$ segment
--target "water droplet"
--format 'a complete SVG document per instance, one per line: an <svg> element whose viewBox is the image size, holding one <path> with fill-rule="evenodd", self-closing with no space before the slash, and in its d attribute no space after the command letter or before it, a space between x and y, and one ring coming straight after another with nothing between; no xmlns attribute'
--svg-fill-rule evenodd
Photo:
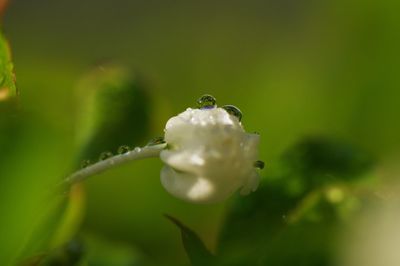
<svg viewBox="0 0 400 266"><path fill-rule="evenodd" d="M230 105L226 105L221 108L225 109L230 115L232 115L238 118L239 121L241 121L242 117L242 113L236 106Z"/></svg>
<svg viewBox="0 0 400 266"><path fill-rule="evenodd" d="M157 137L153 139L149 141L150 142L146 145L148 146L152 146L162 144L166 143L165 142L164 137Z"/></svg>
<svg viewBox="0 0 400 266"><path fill-rule="evenodd" d="M130 151L130 147L126 145L123 145L119 147L118 150L118 154L122 154L126 153Z"/></svg>
<svg viewBox="0 0 400 266"><path fill-rule="evenodd" d="M81 168L85 168L91 165L91 161L87 159L85 161L84 159L81 163Z"/></svg>
<svg viewBox="0 0 400 266"><path fill-rule="evenodd" d="M136 153L141 152L141 148L139 147L135 147L134 150L134 152L138 152Z"/></svg>
<svg viewBox="0 0 400 266"><path fill-rule="evenodd" d="M263 161L259 160L258 160L254 163L254 167L258 168L259 169L263 169L265 165L265 163Z"/></svg>
<svg viewBox="0 0 400 266"><path fill-rule="evenodd" d="M216 106L216 100L213 96L206 94L202 96L197 100L197 105L199 109L208 109L215 108Z"/></svg>
<svg viewBox="0 0 400 266"><path fill-rule="evenodd" d="M105 151L107 152L102 152L99 157L99 159L100 161L105 160L113 156L113 153L109 151Z"/></svg>

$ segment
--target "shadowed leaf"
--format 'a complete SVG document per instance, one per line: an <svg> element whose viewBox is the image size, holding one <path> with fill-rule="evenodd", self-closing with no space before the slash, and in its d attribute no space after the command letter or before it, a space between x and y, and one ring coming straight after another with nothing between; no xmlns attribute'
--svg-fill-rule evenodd
<svg viewBox="0 0 400 266"><path fill-rule="evenodd" d="M77 91L78 109L78 117L77 131L78 143L82 148L78 164L83 160L97 161L102 152L109 151L116 153L118 148L122 145L135 146L142 144L147 133L149 124L149 101L147 93L136 77L131 74L129 70L121 66L108 64L110 65L98 66L81 79L78 85Z"/></svg>
<svg viewBox="0 0 400 266"><path fill-rule="evenodd" d="M286 164L295 171L299 171L302 175L317 176L330 175L345 180L350 180L361 176L371 168L373 161L370 155L364 151L345 141L320 137L309 137L304 139L294 146L285 154L283 159Z"/></svg>
<svg viewBox="0 0 400 266"><path fill-rule="evenodd" d="M218 256L224 259L222 265L236 266L249 265L296 265L313 266L328 265L335 255L336 237L344 223L360 211L366 200L362 195L355 194L351 188L353 180L365 179L372 163L369 155L347 143L325 138L307 138L290 148L284 155L278 168L270 170L262 181L257 191L246 197L241 197L234 201L227 215L226 223L221 232L218 252Z"/></svg>
<svg viewBox="0 0 400 266"><path fill-rule="evenodd" d="M184 247L191 262L193 266L216 265L216 259L208 250L202 241L197 235L197 234L190 229L175 218L166 214L165 217L175 224L179 228L181 232L182 240Z"/></svg>

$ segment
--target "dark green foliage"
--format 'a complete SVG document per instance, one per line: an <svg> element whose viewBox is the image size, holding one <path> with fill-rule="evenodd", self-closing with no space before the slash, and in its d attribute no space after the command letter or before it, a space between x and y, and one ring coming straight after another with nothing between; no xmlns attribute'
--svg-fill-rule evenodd
<svg viewBox="0 0 400 266"><path fill-rule="evenodd" d="M352 203L360 201L345 189L347 180L352 181L355 177L359 178L369 170L372 164L370 157L362 151L346 143L320 138L313 138L303 140L288 151L283 157L281 168L265 178L256 192L246 197L238 198L232 206L221 234L218 254L222 259L221 265L256 265L283 266L287 265L322 266L332 265L336 248L335 244L337 234L340 230L345 218L352 215L357 210Z"/></svg>
<svg viewBox="0 0 400 266"><path fill-rule="evenodd" d="M93 162L97 161L101 153L108 151L116 152L121 145L137 146L144 141L148 132L150 111L148 94L140 81L135 77L126 69L120 66L112 65L105 65L95 69L82 79L78 88L79 105L78 112L78 134L79 140L83 148L79 161L90 159Z"/></svg>
<svg viewBox="0 0 400 266"><path fill-rule="evenodd" d="M332 225L337 219L328 220L334 215L329 212L323 221L313 222L302 216L295 221L291 221L296 209L302 203L303 197L293 197L276 184L270 184L263 182L258 191L247 197L238 199L233 205L221 235L220 242L219 254L223 259L223 265L322 265L330 265L324 262L329 261L330 248L326 245L331 245L334 232ZM306 216L308 211L313 211L314 205L312 209L300 214ZM318 198L313 200L313 204L317 204Z"/></svg>
<svg viewBox="0 0 400 266"><path fill-rule="evenodd" d="M168 215L164 215L171 221L180 229L182 238L183 245L191 262L193 266L202 266L206 265L209 266L216 265L216 259L207 249L202 241L197 235L197 234L174 217Z"/></svg>
<svg viewBox="0 0 400 266"><path fill-rule="evenodd" d="M369 154L361 150L346 142L338 140L320 137L308 137L301 141L287 152L284 156L283 160L292 171L296 171L303 175L312 176L317 179L319 175L319 180L314 180L314 182L325 182L321 176L328 176L348 180L362 176L362 174L370 169L373 161ZM326 180L329 184L330 180Z"/></svg>
<svg viewBox="0 0 400 266"><path fill-rule="evenodd" d="M85 253L85 247L83 241L78 239L73 239L67 243L57 250L56 250L43 261L42 265L51 266L71 266L78 265L82 259Z"/></svg>
<svg viewBox="0 0 400 266"><path fill-rule="evenodd" d="M373 159L368 153L347 142L338 140L321 137L307 137L302 140L291 148L282 156L280 173L278 178L284 179L287 191L294 195L300 195L308 192L325 185L340 182L355 182L371 169L373 165Z"/></svg>
<svg viewBox="0 0 400 266"><path fill-rule="evenodd" d="M9 154L15 149L16 141L16 137L23 135L23 124L21 120L17 115L13 115L7 112L3 112L0 116L0 149L3 154ZM4 160L0 160L0 167L6 161Z"/></svg>

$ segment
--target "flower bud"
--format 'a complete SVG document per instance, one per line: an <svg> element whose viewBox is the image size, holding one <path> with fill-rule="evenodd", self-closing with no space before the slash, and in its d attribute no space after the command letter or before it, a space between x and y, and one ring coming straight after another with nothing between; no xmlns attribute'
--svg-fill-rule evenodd
<svg viewBox="0 0 400 266"><path fill-rule="evenodd" d="M240 188L242 194L247 194L257 189L259 177L254 165L258 158L259 135L246 133L238 117L224 109L216 108L189 109L168 120L165 129L165 140L169 147L161 152L160 156L165 165L161 171L161 183L168 192L177 197L188 201L202 203L211 203L221 201L226 199Z"/></svg>

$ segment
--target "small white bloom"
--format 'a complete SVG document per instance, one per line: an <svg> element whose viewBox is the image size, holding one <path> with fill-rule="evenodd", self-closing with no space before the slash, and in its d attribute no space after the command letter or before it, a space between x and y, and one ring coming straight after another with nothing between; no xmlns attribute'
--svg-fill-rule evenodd
<svg viewBox="0 0 400 266"><path fill-rule="evenodd" d="M161 171L161 182L165 189L174 196L191 202L210 203L224 200L241 187L241 194L247 194L256 189L260 180L254 164L258 158L259 135L246 133L237 117L229 113L224 108L213 108L193 109L189 108L180 114L168 120L165 129L165 138L168 148L162 151L160 155L162 161L166 164Z"/></svg>

